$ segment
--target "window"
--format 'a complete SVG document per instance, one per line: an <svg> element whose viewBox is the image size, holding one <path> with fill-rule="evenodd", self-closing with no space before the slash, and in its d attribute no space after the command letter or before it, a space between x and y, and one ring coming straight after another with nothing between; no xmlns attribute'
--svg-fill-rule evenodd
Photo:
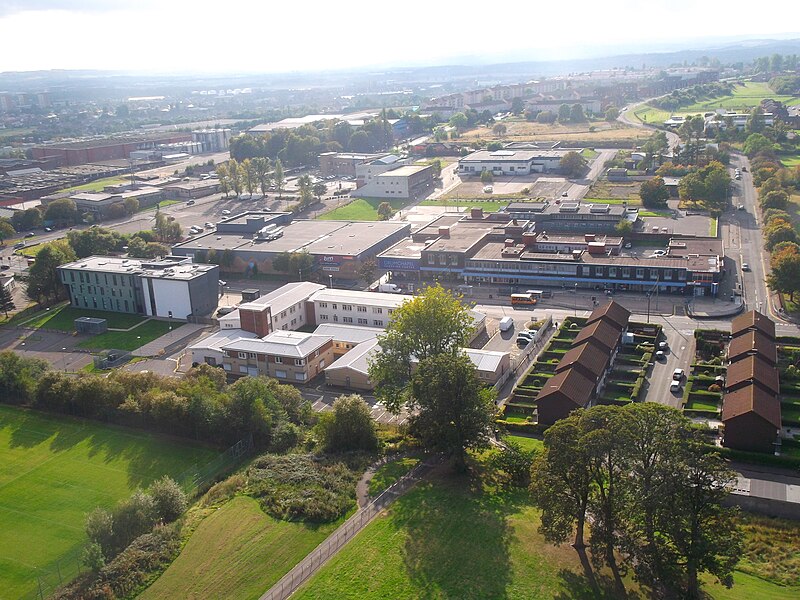
<svg viewBox="0 0 800 600"><path fill-rule="evenodd" d="M394 309L388 309L388 315L392 315L394 311Z"/></svg>
<svg viewBox="0 0 800 600"><path fill-rule="evenodd" d="M112 275L113 283L114 286L116 286L118 285L117 281L117 277L116 275Z"/></svg>
<svg viewBox="0 0 800 600"><path fill-rule="evenodd" d="M368 319L362 318L358 318L357 322L361 325L367 325L368 323Z"/></svg>
<svg viewBox="0 0 800 600"><path fill-rule="evenodd" d="M330 317L326 314L321 314L320 316L320 320L328 320L329 318Z"/></svg>
<svg viewBox="0 0 800 600"><path fill-rule="evenodd" d="M342 309L345 311L352 311L353 309L352 305L342 305Z"/></svg>
<svg viewBox="0 0 800 600"><path fill-rule="evenodd" d="M70 271L70 281L74 282L75 280L75 276L73 271Z"/></svg>
<svg viewBox="0 0 800 600"><path fill-rule="evenodd" d="M292 319L291 324L293 326L295 326L297 321L296 317L295 319Z"/></svg>
<svg viewBox="0 0 800 600"><path fill-rule="evenodd" d="M354 318L346 316L344 317L343 318L343 322L348 323L352 323Z"/></svg>
<svg viewBox="0 0 800 600"><path fill-rule="evenodd" d="M280 364L282 364L282 357L280 356L275 356L274 359L275 359L275 363Z"/></svg>
<svg viewBox="0 0 800 600"><path fill-rule="evenodd" d="M276 378L280 378L285 379L287 378L287 372L284 370L276 370L275 373Z"/></svg>
<svg viewBox="0 0 800 600"><path fill-rule="evenodd" d="M338 322L339 320L338 315L333 315L333 320L334 322Z"/></svg>
<svg viewBox="0 0 800 600"><path fill-rule="evenodd" d="M373 313L378 314L383 314L383 309L381 308L373 308Z"/></svg>
<svg viewBox="0 0 800 600"><path fill-rule="evenodd" d="M614 278L617 277L617 268L615 267L609 267L608 269L609 273L608 273L610 278Z"/></svg>
<svg viewBox="0 0 800 600"><path fill-rule="evenodd" d="M287 316L287 312L286 311L282 311L280 316L282 317L280 318L285 318Z"/></svg>
<svg viewBox="0 0 800 600"><path fill-rule="evenodd" d="M301 366L305 365L305 359L294 359L294 365L297 366Z"/></svg>
<svg viewBox="0 0 800 600"><path fill-rule="evenodd" d="M334 310L338 310L338 305L334 303L333 305L332 303L332 309Z"/></svg>
<svg viewBox="0 0 800 600"><path fill-rule="evenodd" d="M644 268L636 268L635 274L635 278L638 279L643 279L644 277Z"/></svg>
<svg viewBox="0 0 800 600"><path fill-rule="evenodd" d="M247 357L247 353L245 352L238 352L238 354L237 354L239 359L246 359Z"/></svg>
<svg viewBox="0 0 800 600"><path fill-rule="evenodd" d="M383 321L377 319L373 321L373 324L376 326L383 327Z"/></svg>
<svg viewBox="0 0 800 600"><path fill-rule="evenodd" d="M247 373L247 366L243 365L240 365L239 368L239 372L242 373Z"/></svg>
<svg viewBox="0 0 800 600"><path fill-rule="evenodd" d="M295 373L295 379L299 381L305 381L306 377L305 373L303 372L299 372Z"/></svg>
<svg viewBox="0 0 800 600"><path fill-rule="evenodd" d="M327 308L328 306L327 302L320 302L319 305L320 308Z"/></svg>
<svg viewBox="0 0 800 600"><path fill-rule="evenodd" d="M357 311L360 312L367 312L367 308L364 306L357 306Z"/></svg>
<svg viewBox="0 0 800 600"><path fill-rule="evenodd" d="M256 357L256 353L251 353L253 352L249 353L248 354L248 359L250 359L255 360L257 356Z"/></svg>

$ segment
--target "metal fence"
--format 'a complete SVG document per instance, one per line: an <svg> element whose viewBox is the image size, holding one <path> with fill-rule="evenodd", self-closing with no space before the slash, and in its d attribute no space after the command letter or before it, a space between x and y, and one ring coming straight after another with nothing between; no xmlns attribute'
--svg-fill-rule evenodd
<svg viewBox="0 0 800 600"><path fill-rule="evenodd" d="M253 436L250 434L204 465L194 465L177 476L175 480L189 497L195 496L203 487L209 483L220 473L238 464L242 458L250 454L254 448Z"/></svg>
<svg viewBox="0 0 800 600"><path fill-rule="evenodd" d="M431 468L430 463L426 461L418 465L365 506L361 508L265 593L261 596L260 600L285 600L304 583L324 564L334 555L376 516L401 494L407 490L423 472Z"/></svg>
<svg viewBox="0 0 800 600"><path fill-rule="evenodd" d="M67 554L54 561L44 568L37 569L35 580L35 589L21 597L21 600L44 600L54 594L57 589L71 581L87 569L82 563L82 551L75 551Z"/></svg>

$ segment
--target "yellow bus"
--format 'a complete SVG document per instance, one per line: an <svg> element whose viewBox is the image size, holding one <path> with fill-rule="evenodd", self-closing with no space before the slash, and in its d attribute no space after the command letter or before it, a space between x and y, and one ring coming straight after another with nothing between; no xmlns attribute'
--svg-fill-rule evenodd
<svg viewBox="0 0 800 600"><path fill-rule="evenodd" d="M532 293L517 293L515 294L511 294L511 302L512 306L521 305L526 305L531 306L536 304L537 300L536 296Z"/></svg>

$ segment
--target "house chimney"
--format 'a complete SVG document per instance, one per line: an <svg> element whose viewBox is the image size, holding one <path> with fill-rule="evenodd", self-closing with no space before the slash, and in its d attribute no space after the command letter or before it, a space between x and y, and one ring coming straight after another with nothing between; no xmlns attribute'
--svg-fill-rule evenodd
<svg viewBox="0 0 800 600"><path fill-rule="evenodd" d="M473 219L478 220L483 219L484 215L483 214L483 209L479 207L472 207L470 215L472 220Z"/></svg>
<svg viewBox="0 0 800 600"><path fill-rule="evenodd" d="M450 238L450 227L448 226L439 226L438 230L439 236L446 238Z"/></svg>

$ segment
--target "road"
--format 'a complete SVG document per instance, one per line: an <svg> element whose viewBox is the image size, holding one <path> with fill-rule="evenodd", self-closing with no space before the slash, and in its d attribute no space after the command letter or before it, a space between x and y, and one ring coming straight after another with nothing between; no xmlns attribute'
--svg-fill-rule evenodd
<svg viewBox="0 0 800 600"><path fill-rule="evenodd" d="M647 129L653 131L664 131L651 125L642 122L632 115L634 110L656 98L651 98L629 105L626 109L620 113L618 120L627 125L639 128ZM669 144L670 150L676 149L680 142L680 138L676 133L669 131L665 131L667 138Z"/></svg>

